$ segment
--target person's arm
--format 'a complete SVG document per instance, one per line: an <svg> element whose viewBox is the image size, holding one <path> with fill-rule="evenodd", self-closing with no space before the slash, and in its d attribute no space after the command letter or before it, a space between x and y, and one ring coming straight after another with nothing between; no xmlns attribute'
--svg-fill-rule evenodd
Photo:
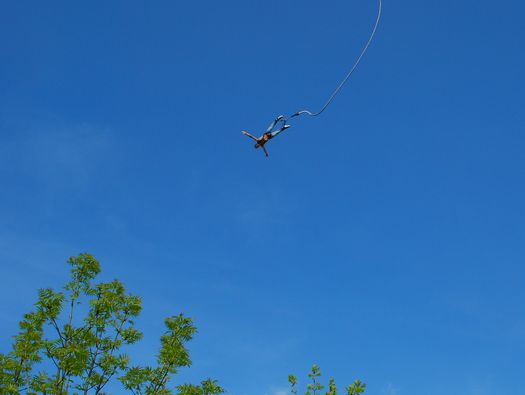
<svg viewBox="0 0 525 395"><path fill-rule="evenodd" d="M265 153L266 157L269 157L269 155L267 151L265 146L263 145L260 146L263 148L263 149Z"/></svg>
<svg viewBox="0 0 525 395"><path fill-rule="evenodd" d="M245 131L241 131L241 133L251 138L257 142L258 142L258 139L249 133Z"/></svg>

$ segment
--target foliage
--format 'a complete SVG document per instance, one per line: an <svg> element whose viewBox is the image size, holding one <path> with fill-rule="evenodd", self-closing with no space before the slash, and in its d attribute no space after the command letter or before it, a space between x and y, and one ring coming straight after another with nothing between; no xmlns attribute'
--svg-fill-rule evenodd
<svg viewBox="0 0 525 395"><path fill-rule="evenodd" d="M305 395L320 395L321 392L325 387L320 383L319 378L321 375L320 369L317 365L313 365L311 370L308 375L311 382L307 384ZM357 379L354 383L349 385L345 388L347 395L358 395L364 393L366 385ZM288 378L291 388L291 392L293 395L297 395L298 391L297 387L298 383L297 377L293 375L289 375ZM328 388L325 395L337 395L337 389L334 378L330 378Z"/></svg>
<svg viewBox="0 0 525 395"><path fill-rule="evenodd" d="M191 362L186 345L197 331L191 319L181 315L170 317L165 320L166 330L161 339L160 350L157 357L157 366L132 366L128 356L123 351L123 347L137 343L143 335L135 326L134 320L141 313L141 298L126 293L124 285L117 280L96 284L92 283L101 270L99 262L90 254L82 254L67 261L71 266L71 279L65 286L63 292L56 292L51 289L40 289L35 311L26 314L20 324L20 331L14 338L13 350L7 354L0 354L0 394L103 394L103 390L110 381L118 379L128 392L138 395L165 395L175 393L168 386L171 376L177 373L180 368L190 366ZM208 395L219 394L225 391L214 380L208 379L197 385L186 384L176 387L178 395ZM75 316L84 311L83 319Z"/></svg>

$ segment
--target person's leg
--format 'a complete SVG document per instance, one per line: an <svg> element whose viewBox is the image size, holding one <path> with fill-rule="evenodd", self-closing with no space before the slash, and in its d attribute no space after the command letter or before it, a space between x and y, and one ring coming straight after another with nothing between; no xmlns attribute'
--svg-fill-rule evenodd
<svg viewBox="0 0 525 395"><path fill-rule="evenodd" d="M292 126L290 125L285 125L287 124L283 125L280 129L276 131L271 134L271 138L273 138L277 136L277 135L290 127Z"/></svg>
<svg viewBox="0 0 525 395"><path fill-rule="evenodd" d="M267 130L267 133L272 132L272 131L276 125L283 117L283 115L280 115L271 123Z"/></svg>

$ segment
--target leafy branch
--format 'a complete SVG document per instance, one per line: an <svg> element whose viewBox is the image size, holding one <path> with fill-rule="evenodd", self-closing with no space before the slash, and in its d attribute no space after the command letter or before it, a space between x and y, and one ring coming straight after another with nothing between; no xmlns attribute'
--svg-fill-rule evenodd
<svg viewBox="0 0 525 395"><path fill-rule="evenodd" d="M321 375L320 369L317 365L313 365L310 372L308 374L310 381L306 387L305 395L318 395L325 387L320 383L319 378ZM360 395L365 391L366 385L357 379L354 383L349 385L345 388L347 395ZM288 381L291 387L291 392L293 395L297 395L298 391L298 378L294 375L288 375ZM325 395L337 395L337 387L334 379L330 377L328 388Z"/></svg>
<svg viewBox="0 0 525 395"><path fill-rule="evenodd" d="M115 377L133 394L161 395L174 393L168 386L170 379L183 367L188 367L192 364L185 344L193 339L196 329L191 319L181 315L167 318L165 322L167 330L161 337L161 344L156 367L129 367L129 356L122 349L136 343L142 338L142 332L135 328L135 319L141 312L141 298L127 293L123 284L117 280L95 284L94 280L101 270L99 262L90 254L81 254L68 260L71 270L71 278L60 293L48 288L40 290L35 305L36 310L25 315L19 325L20 331L14 338L12 350L6 354L0 354L0 394L43 394L66 395L72 390L85 394L101 394L106 385ZM183 395L207 395L218 394L224 391L213 379L207 379L199 385L185 384L175 388ZM82 312L86 312L83 318L75 317ZM48 371L54 368L54 374Z"/></svg>

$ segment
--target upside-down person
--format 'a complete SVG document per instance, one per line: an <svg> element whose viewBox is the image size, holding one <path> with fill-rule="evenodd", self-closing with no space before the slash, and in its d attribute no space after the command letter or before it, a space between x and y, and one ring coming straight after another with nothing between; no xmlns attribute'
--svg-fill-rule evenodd
<svg viewBox="0 0 525 395"><path fill-rule="evenodd" d="M282 115L274 120L270 125L267 130L262 136L258 138L245 131L240 131L245 135L256 141L255 149L262 148L267 158L269 155L266 149L265 144L270 140L275 137L280 133L292 126L291 125L287 125L285 121L283 121L283 126L277 130L273 131L278 122L282 121L283 117Z"/></svg>

